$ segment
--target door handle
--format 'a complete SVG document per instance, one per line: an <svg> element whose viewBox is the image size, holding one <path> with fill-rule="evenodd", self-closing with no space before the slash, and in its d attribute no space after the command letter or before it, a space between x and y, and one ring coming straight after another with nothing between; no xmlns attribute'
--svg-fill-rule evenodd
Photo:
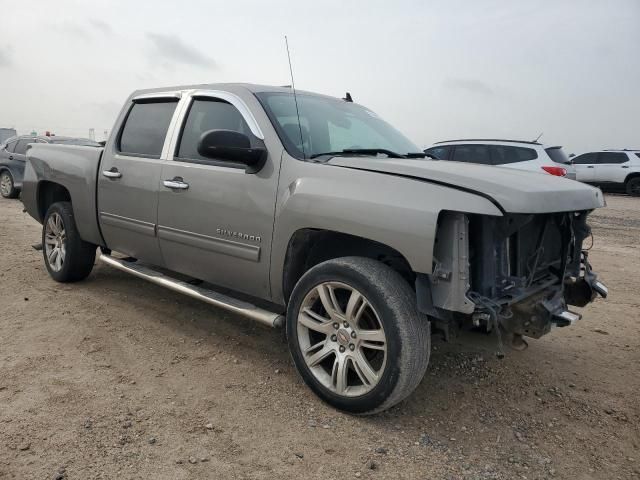
<svg viewBox="0 0 640 480"><path fill-rule="evenodd" d="M13 158L13 155L11 155L7 158L9 158L9 160L13 160L14 156Z"/></svg>
<svg viewBox="0 0 640 480"><path fill-rule="evenodd" d="M593 166L588 166L586 167L592 169L595 167Z"/></svg>
<svg viewBox="0 0 640 480"><path fill-rule="evenodd" d="M174 177L173 179L169 180L164 180L163 183L164 186L170 189L185 190L189 188L189 184L184 182L182 178L183 177Z"/></svg>
<svg viewBox="0 0 640 480"><path fill-rule="evenodd" d="M628 166L622 166L621 168L627 169L631 167Z"/></svg>
<svg viewBox="0 0 640 480"><path fill-rule="evenodd" d="M118 171L118 169L114 167L113 167L109 170L104 170L102 173L105 177L113 179L122 177L122 173Z"/></svg>

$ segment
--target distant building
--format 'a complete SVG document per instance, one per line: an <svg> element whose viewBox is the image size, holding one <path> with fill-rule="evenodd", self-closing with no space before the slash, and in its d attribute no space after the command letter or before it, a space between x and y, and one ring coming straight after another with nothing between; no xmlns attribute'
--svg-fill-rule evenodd
<svg viewBox="0 0 640 480"><path fill-rule="evenodd" d="M17 131L13 128L0 128L0 143L2 143L7 140L7 139L17 135Z"/></svg>

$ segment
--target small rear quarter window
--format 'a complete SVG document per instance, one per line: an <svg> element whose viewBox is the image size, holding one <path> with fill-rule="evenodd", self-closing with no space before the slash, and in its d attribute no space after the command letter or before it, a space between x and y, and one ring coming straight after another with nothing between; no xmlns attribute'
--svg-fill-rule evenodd
<svg viewBox="0 0 640 480"><path fill-rule="evenodd" d="M535 149L522 147L503 145L494 145L491 147L492 161L494 165L501 165L533 160L539 157Z"/></svg>
<svg viewBox="0 0 640 480"><path fill-rule="evenodd" d="M561 147L551 147L545 149L546 153L547 153L553 162L565 164L571 163L568 157L564 151Z"/></svg>

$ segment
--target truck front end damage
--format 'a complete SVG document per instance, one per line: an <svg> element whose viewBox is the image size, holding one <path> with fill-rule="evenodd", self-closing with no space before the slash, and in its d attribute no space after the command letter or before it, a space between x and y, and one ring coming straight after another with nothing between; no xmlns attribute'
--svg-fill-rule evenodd
<svg viewBox="0 0 640 480"><path fill-rule="evenodd" d="M568 326L580 319L580 314L570 311L568 305L583 307L598 296L607 297L607 289L597 278L588 261L588 251L583 248L584 241L592 234L586 222L588 211L540 214L510 214L500 217L444 212L440 215L434 251L434 267L432 275L418 275L417 286L420 310L434 318L436 324L448 332L452 326L484 329L495 332L499 344L498 353L502 354L503 340L516 348L527 346L522 337L538 338L549 332L552 326Z"/></svg>

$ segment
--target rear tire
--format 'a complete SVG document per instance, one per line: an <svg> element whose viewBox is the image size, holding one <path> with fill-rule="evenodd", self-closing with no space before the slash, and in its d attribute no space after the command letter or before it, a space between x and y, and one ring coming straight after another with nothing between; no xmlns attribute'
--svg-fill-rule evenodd
<svg viewBox="0 0 640 480"><path fill-rule="evenodd" d="M626 193L631 196L640 196L640 177L636 177L629 179L626 183Z"/></svg>
<svg viewBox="0 0 640 480"><path fill-rule="evenodd" d="M15 188L14 181L12 176L10 172L5 170L0 175L0 194L2 197L10 199L17 198L19 193L19 190Z"/></svg>
<svg viewBox="0 0 640 480"><path fill-rule="evenodd" d="M79 281L84 279L91 273L95 260L96 246L81 239L76 226L71 203L67 202L57 202L50 206L43 221L42 234L43 255L46 267L51 277L58 282L66 283Z"/></svg>
<svg viewBox="0 0 640 480"><path fill-rule="evenodd" d="M417 311L415 293L401 276L387 265L372 259L360 257L346 257L326 261L313 267L303 275L293 290L287 310L287 337L292 358L305 383L323 400L336 408L355 414L372 414L386 410L406 398L419 384L427 368L430 351L430 324L426 316L421 316Z"/></svg>

